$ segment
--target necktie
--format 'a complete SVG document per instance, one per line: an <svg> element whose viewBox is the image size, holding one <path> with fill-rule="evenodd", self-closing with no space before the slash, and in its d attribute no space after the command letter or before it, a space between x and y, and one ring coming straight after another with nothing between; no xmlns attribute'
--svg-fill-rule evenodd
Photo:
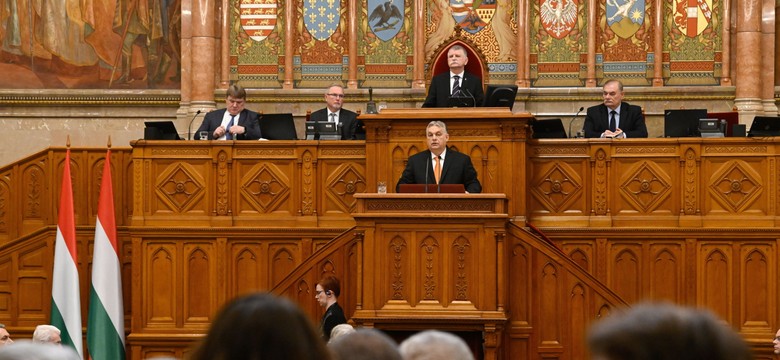
<svg viewBox="0 0 780 360"><path fill-rule="evenodd" d="M609 113L611 114L610 121L609 125L610 131L615 132L617 127L616 124L616 120L615 115L616 117L616 112L617 111L613 110Z"/></svg>
<svg viewBox="0 0 780 360"><path fill-rule="evenodd" d="M435 178L437 185L440 181L442 168L441 170L441 167L440 156L436 156L434 157L435 161L434 172Z"/></svg>
<svg viewBox="0 0 780 360"><path fill-rule="evenodd" d="M226 140L233 140L233 134L230 133L230 129L234 124L235 115L231 115L231 118L229 122L226 127L226 132L225 137L226 135Z"/></svg>
<svg viewBox="0 0 780 360"><path fill-rule="evenodd" d="M336 114L334 113L330 113L330 120L328 121L333 122L335 123L336 121Z"/></svg>
<svg viewBox="0 0 780 360"><path fill-rule="evenodd" d="M460 84L459 79L460 81L460 76L458 75L454 75L453 78L454 80L452 90L452 95L457 95L458 92L460 92Z"/></svg>

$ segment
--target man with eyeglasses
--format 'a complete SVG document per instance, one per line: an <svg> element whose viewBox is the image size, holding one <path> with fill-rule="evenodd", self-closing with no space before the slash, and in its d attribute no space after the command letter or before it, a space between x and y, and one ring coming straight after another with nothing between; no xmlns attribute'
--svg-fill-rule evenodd
<svg viewBox="0 0 780 360"><path fill-rule="evenodd" d="M6 329L4 324L0 324L0 347L2 347L8 345L13 344L13 340L11 338L10 334Z"/></svg>
<svg viewBox="0 0 780 360"><path fill-rule="evenodd" d="M343 85L338 84L332 84L327 90L324 96L327 107L314 112L310 116L309 121L326 122L332 122L336 124L336 127L339 131L342 140L360 140L365 139L365 131L362 121L359 120L356 113L342 108L345 96Z"/></svg>

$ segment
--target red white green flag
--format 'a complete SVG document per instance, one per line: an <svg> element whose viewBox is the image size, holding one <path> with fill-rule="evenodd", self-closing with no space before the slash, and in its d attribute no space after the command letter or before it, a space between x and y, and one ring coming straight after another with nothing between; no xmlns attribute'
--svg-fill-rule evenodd
<svg viewBox="0 0 780 360"><path fill-rule="evenodd" d="M109 148L106 155L98 204L98 212L95 233L89 308L87 335L87 345L90 359L99 360L125 360L124 315L122 289L121 267L116 230Z"/></svg>
<svg viewBox="0 0 780 360"><path fill-rule="evenodd" d="M80 294L78 268L77 247L71 173L70 168L70 150L67 149L64 163L57 232L55 241L52 286L51 324L61 331L62 345L71 347L83 358Z"/></svg>

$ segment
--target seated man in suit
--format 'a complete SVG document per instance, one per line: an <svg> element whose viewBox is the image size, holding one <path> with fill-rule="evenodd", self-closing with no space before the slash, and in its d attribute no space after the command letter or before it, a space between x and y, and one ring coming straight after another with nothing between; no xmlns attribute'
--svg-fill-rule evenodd
<svg viewBox="0 0 780 360"><path fill-rule="evenodd" d="M445 147L449 138L446 126L442 121L431 121L427 126L426 134L428 149L411 156L396 186L396 192L399 192L400 184L464 184L467 193L480 193L482 189L475 170L469 156Z"/></svg>
<svg viewBox="0 0 780 360"><path fill-rule="evenodd" d="M474 98L476 107L483 103L484 95L481 78L465 71L465 66L468 62L467 52L461 45L454 45L448 51L448 64L451 71L439 74L433 77L427 96L422 107L447 107L449 97L456 96Z"/></svg>
<svg viewBox="0 0 780 360"><path fill-rule="evenodd" d="M196 135L205 130L208 134L208 140L258 140L261 136L258 113L245 109L246 95L246 91L240 85L232 85L227 89L226 98L226 108L212 111L206 114L202 123L196 132Z"/></svg>
<svg viewBox="0 0 780 360"><path fill-rule="evenodd" d="M586 138L647 138L648 134L644 118L640 107L622 101L624 95L623 84L617 80L608 80L603 87L603 104L588 108L583 127Z"/></svg>
<svg viewBox="0 0 780 360"><path fill-rule="evenodd" d="M342 140L353 140L358 139L365 140L365 131L362 121L359 120L356 113L342 108L345 95L343 86L339 84L334 84L329 87L325 94L326 107L312 113L310 117L309 121L327 122L335 122L340 132Z"/></svg>

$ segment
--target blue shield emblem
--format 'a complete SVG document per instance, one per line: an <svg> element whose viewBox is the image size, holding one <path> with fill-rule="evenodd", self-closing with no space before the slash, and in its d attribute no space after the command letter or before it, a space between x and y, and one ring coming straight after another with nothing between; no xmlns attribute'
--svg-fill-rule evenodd
<svg viewBox="0 0 780 360"><path fill-rule="evenodd" d="M611 30L617 35L622 38L628 38L635 34L644 23L645 11L645 0L606 0L606 13L607 23Z"/></svg>
<svg viewBox="0 0 780 360"><path fill-rule="evenodd" d="M368 25L372 32L382 41L387 41L393 38L402 28L404 20L404 0L368 0L367 8L369 12Z"/></svg>
<svg viewBox="0 0 780 360"><path fill-rule="evenodd" d="M332 35L339 24L340 20L340 14L341 0L304 0L304 24L309 33L317 40L322 41L326 40Z"/></svg>

